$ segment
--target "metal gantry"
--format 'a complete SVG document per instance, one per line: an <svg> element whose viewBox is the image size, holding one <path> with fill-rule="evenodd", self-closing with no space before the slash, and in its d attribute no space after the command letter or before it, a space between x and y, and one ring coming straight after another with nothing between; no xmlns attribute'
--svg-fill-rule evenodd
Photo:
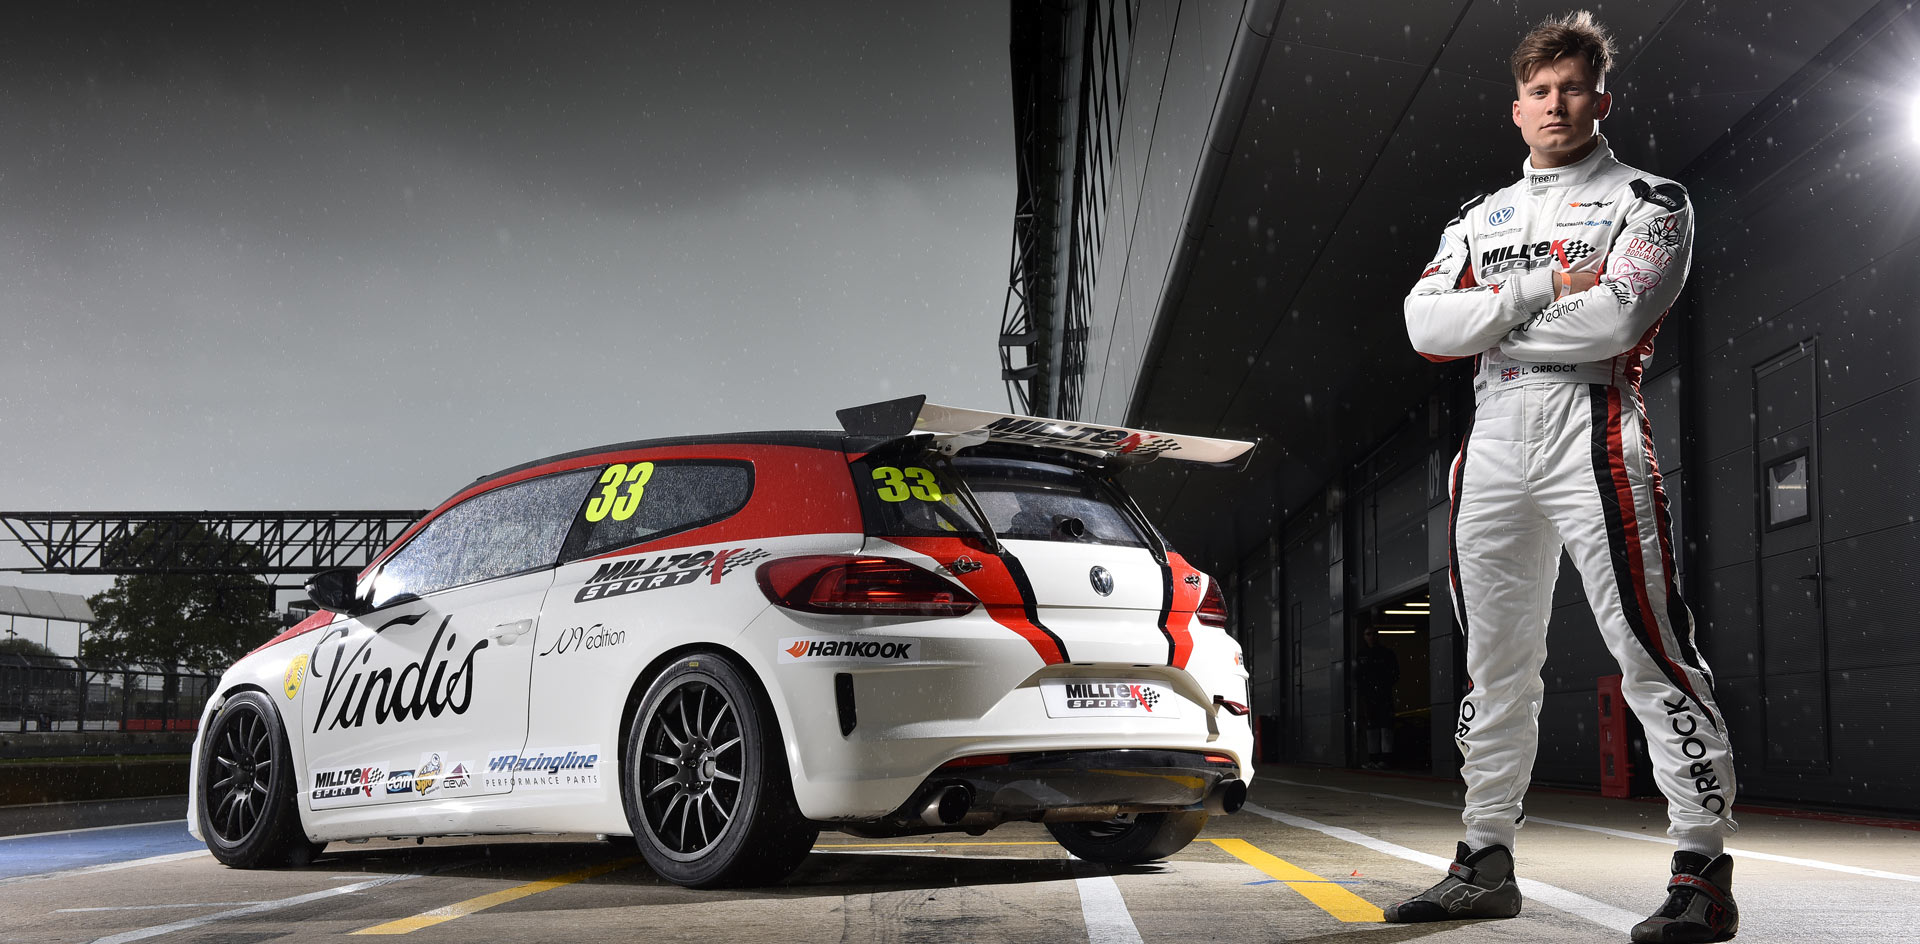
<svg viewBox="0 0 1920 944"><path fill-rule="evenodd" d="M0 520L39 566L2 568L21 572L81 575L198 574L300 575L341 567L363 566L427 512L401 511L0 512Z"/></svg>

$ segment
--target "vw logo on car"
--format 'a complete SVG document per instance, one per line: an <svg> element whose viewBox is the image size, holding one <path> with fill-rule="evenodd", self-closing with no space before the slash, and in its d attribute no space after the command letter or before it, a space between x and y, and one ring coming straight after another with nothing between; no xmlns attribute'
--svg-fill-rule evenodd
<svg viewBox="0 0 1920 944"><path fill-rule="evenodd" d="M1104 597L1111 595L1114 589L1114 579L1112 573L1103 566L1094 565L1089 572L1090 582L1095 592Z"/></svg>

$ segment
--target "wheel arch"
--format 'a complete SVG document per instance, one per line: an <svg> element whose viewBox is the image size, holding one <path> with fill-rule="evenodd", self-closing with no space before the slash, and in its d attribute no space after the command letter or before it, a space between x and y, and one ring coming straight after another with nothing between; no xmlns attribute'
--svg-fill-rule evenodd
<svg viewBox="0 0 1920 944"><path fill-rule="evenodd" d="M788 759L788 776L792 777L790 753L792 747L766 682L751 662L730 645L714 641L698 641L680 645L664 651L651 660L635 678L624 701L617 731L617 767L621 802L625 803L629 786L626 775L630 729L649 687L671 664L697 652L716 652L731 661L752 686L757 705L781 740L781 756Z"/></svg>

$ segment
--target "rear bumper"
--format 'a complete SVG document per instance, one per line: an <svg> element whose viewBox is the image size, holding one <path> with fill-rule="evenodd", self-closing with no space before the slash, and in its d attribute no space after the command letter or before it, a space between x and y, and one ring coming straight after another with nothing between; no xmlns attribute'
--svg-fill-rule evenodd
<svg viewBox="0 0 1920 944"><path fill-rule="evenodd" d="M926 778L903 805L879 822L864 824L832 823L832 827L858 835L882 836L946 830L983 831L1008 821L1052 822L1102 820L1129 813L1200 811L1232 812L1246 795L1236 760L1216 752L1149 749L1051 751L966 757L942 766Z"/></svg>

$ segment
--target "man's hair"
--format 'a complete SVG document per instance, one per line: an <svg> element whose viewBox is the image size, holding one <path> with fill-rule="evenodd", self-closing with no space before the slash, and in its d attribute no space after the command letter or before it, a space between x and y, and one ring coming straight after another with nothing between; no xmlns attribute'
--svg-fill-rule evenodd
<svg viewBox="0 0 1920 944"><path fill-rule="evenodd" d="M1516 86L1524 85L1537 69L1563 57L1576 56L1585 60L1592 68L1596 78L1596 88L1604 89L1607 73L1612 63L1614 47L1610 36L1588 11L1581 10L1558 17L1548 17L1526 35L1512 54L1510 62Z"/></svg>

